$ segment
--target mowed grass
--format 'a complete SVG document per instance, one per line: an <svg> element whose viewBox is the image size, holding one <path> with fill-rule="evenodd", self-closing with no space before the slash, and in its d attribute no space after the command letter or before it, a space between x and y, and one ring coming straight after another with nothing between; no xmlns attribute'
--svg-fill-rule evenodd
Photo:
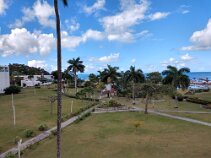
<svg viewBox="0 0 211 158"><path fill-rule="evenodd" d="M57 101L53 105L53 116L50 115L50 104L48 100L48 96L56 96L56 92L54 88L53 89L43 88L37 89L35 93L34 88L30 88L22 89L22 93L14 95L14 102L16 110L16 126L13 125L13 114L11 102L11 95L0 96L0 153L7 150L14 145L14 141L16 136L22 137L25 141L24 132L26 129L30 129L34 130L36 134L39 134L38 127L39 125L44 123L48 125L48 127L52 127L56 125ZM88 101L83 101L70 98L63 96L62 101L62 113L63 115L67 114L71 112L71 103L73 100L73 112L77 111L81 108L92 103Z"/></svg>
<svg viewBox="0 0 211 158"><path fill-rule="evenodd" d="M210 101L211 103L211 92L209 91L210 92L206 92L198 93L194 94L194 96L199 98L203 100Z"/></svg>
<svg viewBox="0 0 211 158"><path fill-rule="evenodd" d="M210 148L211 144L211 134L210 136L211 128L209 127L190 123L150 114L145 116L143 113L134 112L132 113L117 113L95 114L87 118L83 121L77 124L74 124L64 129L62 135L62 157L65 158L119 158L138 158L142 157L147 158L156 158L160 157L165 158L206 158L210 158L211 156ZM51 137L53 138L47 139L32 149L24 152L22 158L56 158L56 137ZM133 123L138 121L142 122L141 126L136 129Z"/></svg>
<svg viewBox="0 0 211 158"><path fill-rule="evenodd" d="M201 121L207 122L211 123L211 114L202 114L204 113L200 114L195 114L185 113L173 112L169 112L167 113L173 115L178 116L185 117L198 120Z"/></svg>
<svg viewBox="0 0 211 158"><path fill-rule="evenodd" d="M158 110L169 110L176 111L174 110L183 111L200 111L211 112L211 110L203 108L200 104L197 104L189 102L184 101L180 102L175 100L168 97L162 97L164 98L160 98L160 100L155 100L154 103L151 101L148 106L149 109ZM114 98L114 99L122 104L130 106L135 106L143 108L145 107L144 99L136 98L136 104L134 105L132 105L132 100L131 98L119 97ZM178 108L175 108L176 107Z"/></svg>

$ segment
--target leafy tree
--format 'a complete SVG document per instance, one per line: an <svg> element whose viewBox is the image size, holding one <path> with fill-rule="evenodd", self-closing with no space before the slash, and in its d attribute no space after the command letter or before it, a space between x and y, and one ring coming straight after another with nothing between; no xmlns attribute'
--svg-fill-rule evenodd
<svg viewBox="0 0 211 158"><path fill-rule="evenodd" d="M43 74L45 75L49 75L49 72L48 72L41 68L30 67L28 66L27 65L14 63L15 64L9 64L10 76L15 75L13 76L22 75L39 75Z"/></svg>
<svg viewBox="0 0 211 158"><path fill-rule="evenodd" d="M126 71L126 79L127 81L131 81L132 82L133 96L133 104L135 100L135 83L142 82L146 81L145 80L145 78L142 70L141 69L137 69L136 71L135 66L131 66L130 69L131 70Z"/></svg>
<svg viewBox="0 0 211 158"><path fill-rule="evenodd" d="M147 81L151 82L152 83L158 84L159 83L162 81L162 77L160 73L158 72L150 72L152 73L148 73L146 77Z"/></svg>
<svg viewBox="0 0 211 158"><path fill-rule="evenodd" d="M122 75L118 72L117 72L119 68L120 67L112 67L111 65L107 65L107 69L106 67L103 71L98 71L99 75L99 79L100 78L102 82L106 83L108 78L110 77L113 82L114 80L114 82L118 80L118 76L119 77Z"/></svg>
<svg viewBox="0 0 211 158"><path fill-rule="evenodd" d="M145 98L145 114L149 113L148 112L148 105L152 99L153 98L155 98L159 96L159 98L163 96L164 95L173 96L171 95L175 94L175 88L174 88L170 85L159 85L154 83L148 82L149 83L145 83L141 84L140 89L142 90L140 90L142 94Z"/></svg>
<svg viewBox="0 0 211 158"><path fill-rule="evenodd" d="M167 70L165 70L161 73L166 76L164 77L163 82L165 84L170 84L176 88L178 88L176 87L184 89L188 88L189 84L190 84L190 80L188 76L183 73L189 73L190 71L190 69L185 67L178 70L176 67L172 66L168 65L170 66L167 66Z"/></svg>
<svg viewBox="0 0 211 158"><path fill-rule="evenodd" d="M58 8L58 0L54 0L54 6L56 18L56 25L57 43L57 63L58 77L58 81L57 96L58 94L57 103L57 158L61 158L61 112L62 90L62 80L61 63L61 37L60 22L60 18ZM68 4L68 0L62 0L64 5L67 6Z"/></svg>
<svg viewBox="0 0 211 158"><path fill-rule="evenodd" d="M97 75L96 75L92 73L90 74L89 75L89 81L93 83L97 83L99 81Z"/></svg>
<svg viewBox="0 0 211 158"><path fill-rule="evenodd" d="M74 73L75 85L75 91L77 94L77 72L84 72L85 68L85 65L83 65L83 61L80 60L80 57L76 58L75 60L75 58L68 60L68 64L70 64L67 69L68 71L72 71Z"/></svg>

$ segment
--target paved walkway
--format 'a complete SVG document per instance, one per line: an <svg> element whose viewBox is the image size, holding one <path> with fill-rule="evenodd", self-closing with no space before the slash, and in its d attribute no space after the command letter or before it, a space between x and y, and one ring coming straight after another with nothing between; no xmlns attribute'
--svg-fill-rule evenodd
<svg viewBox="0 0 211 158"><path fill-rule="evenodd" d="M201 111L189 111L183 110L185 111L178 110L180 111L176 110L153 110L159 112L165 112L163 113L168 112L182 113L196 114L211 114L211 112Z"/></svg>
<svg viewBox="0 0 211 158"><path fill-rule="evenodd" d="M153 113L158 115L167 117L180 120L187 121L193 123L204 125L209 126L211 127L211 123L201 121L197 120L184 117L177 116L168 114L161 112L160 112L153 110L148 110L149 113ZM142 108L136 108L140 110L140 111L144 111L144 109ZM189 110L188 112L190 112Z"/></svg>
<svg viewBox="0 0 211 158"><path fill-rule="evenodd" d="M211 123L201 121L197 120L184 117L177 116L168 114L161 112L160 112L153 110L148 110L149 113L153 113L158 115L171 118L185 121L193 123L202 125L209 126L211 127ZM127 109L123 110L119 109L112 110L112 109L110 110L102 109L98 111L93 112L96 113L105 113L120 112L127 112L140 111L144 111L144 109L142 108L134 107L131 109ZM187 110L186 112L188 112Z"/></svg>
<svg viewBox="0 0 211 158"><path fill-rule="evenodd" d="M51 135L51 132L57 129L56 125L55 127L51 128L51 129L40 134L35 137L32 138L28 140L21 144L21 150L23 150L36 143L41 141L42 140L43 140ZM99 105L95 105L97 106L94 106L90 108L78 115L73 117L66 121L61 124L61 128L65 128L67 126L71 124L79 118L85 114L90 112ZM4 153L3 152L0 156L0 158L5 158L9 153L13 154L17 154L18 152L18 151L17 147L15 147L10 149Z"/></svg>

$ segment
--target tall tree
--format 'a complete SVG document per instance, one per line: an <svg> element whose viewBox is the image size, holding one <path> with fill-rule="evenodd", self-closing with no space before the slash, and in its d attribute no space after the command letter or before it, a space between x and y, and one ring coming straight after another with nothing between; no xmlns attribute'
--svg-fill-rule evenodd
<svg viewBox="0 0 211 158"><path fill-rule="evenodd" d="M57 63L58 77L57 100L57 158L61 158L61 119L62 97L62 81L61 62L61 39L60 22L60 18L58 8L58 0L54 0L54 7L56 18L56 25L57 43ZM67 0L62 0L64 5L67 6L68 4Z"/></svg>
<svg viewBox="0 0 211 158"><path fill-rule="evenodd" d="M98 71L99 75L100 78L102 82L107 82L108 77L110 77L112 81L117 81L118 77L119 77L122 75L118 72L117 72L119 68L120 67L112 67L111 65L107 65L107 69L106 67L103 71Z"/></svg>
<svg viewBox="0 0 211 158"><path fill-rule="evenodd" d="M146 77L147 81L153 83L157 84L161 82L162 81L162 77L160 73L158 72L150 72L152 73L148 73Z"/></svg>
<svg viewBox="0 0 211 158"><path fill-rule="evenodd" d="M75 91L77 94L77 72L84 72L85 68L85 65L83 65L83 61L80 60L80 57L76 58L75 60L75 58L68 60L69 65L70 64L67 69L69 71L73 71L74 75L75 83Z"/></svg>
<svg viewBox="0 0 211 158"><path fill-rule="evenodd" d="M127 81L131 81L132 83L132 87L133 91L132 96L133 94L133 103L135 103L135 83L142 82L146 81L145 80L145 78L142 70L141 69L137 69L136 71L135 66L131 66L130 69L131 70L126 71L126 75Z"/></svg>
<svg viewBox="0 0 211 158"><path fill-rule="evenodd" d="M161 73L166 76L164 77L163 82L165 84L170 84L176 88L178 88L176 87L184 89L188 88L189 84L190 84L190 80L188 76L186 75L185 74L185 73L189 73L191 69L184 67L178 70L176 67L172 66L168 65L170 66L167 66L167 70L165 70Z"/></svg>

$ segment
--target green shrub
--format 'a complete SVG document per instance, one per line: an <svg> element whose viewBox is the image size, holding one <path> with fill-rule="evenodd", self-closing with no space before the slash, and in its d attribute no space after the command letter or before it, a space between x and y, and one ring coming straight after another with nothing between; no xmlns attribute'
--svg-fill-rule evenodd
<svg viewBox="0 0 211 158"><path fill-rule="evenodd" d="M33 137L35 134L33 130L28 129L27 128L24 132L25 137L28 138Z"/></svg>
<svg viewBox="0 0 211 158"><path fill-rule="evenodd" d="M57 130L53 130L52 132L51 130L51 134L55 136L57 135Z"/></svg>
<svg viewBox="0 0 211 158"><path fill-rule="evenodd" d="M45 124L41 124L40 126L39 124L38 130L41 131L46 131L48 128L49 127Z"/></svg>
<svg viewBox="0 0 211 158"><path fill-rule="evenodd" d="M5 158L15 158L15 155L11 153L8 153Z"/></svg>
<svg viewBox="0 0 211 158"><path fill-rule="evenodd" d="M21 139L21 137L17 136L16 135L14 142L17 146L18 143Z"/></svg>
<svg viewBox="0 0 211 158"><path fill-rule="evenodd" d="M110 100L108 103L108 106L111 107L118 107L123 106L114 100Z"/></svg>
<svg viewBox="0 0 211 158"><path fill-rule="evenodd" d="M91 112L89 112L79 117L75 122L76 123L78 123L83 120L87 117L91 115Z"/></svg>
<svg viewBox="0 0 211 158"><path fill-rule="evenodd" d="M179 101L183 101L184 97L181 95L177 95L177 100Z"/></svg>
<svg viewBox="0 0 211 158"><path fill-rule="evenodd" d="M36 83L38 84L35 84L35 88L41 88L40 85L40 83Z"/></svg>
<svg viewBox="0 0 211 158"><path fill-rule="evenodd" d="M210 104L211 102L199 99L200 98L194 97L190 97L186 99L186 101L199 104L206 105Z"/></svg>
<svg viewBox="0 0 211 158"><path fill-rule="evenodd" d="M6 95L7 94L13 94L11 93L16 94L17 94L21 92L21 88L17 86L12 86L8 87L4 89Z"/></svg>

